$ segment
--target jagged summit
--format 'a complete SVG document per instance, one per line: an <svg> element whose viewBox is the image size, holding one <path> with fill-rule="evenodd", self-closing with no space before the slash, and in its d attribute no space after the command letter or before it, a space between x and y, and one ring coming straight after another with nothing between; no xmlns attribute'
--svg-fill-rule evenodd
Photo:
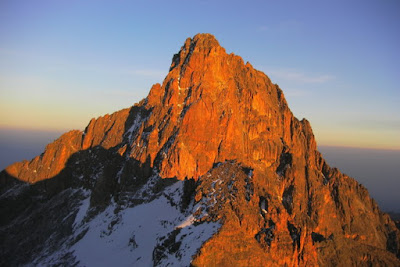
<svg viewBox="0 0 400 267"><path fill-rule="evenodd" d="M213 34L207 33L198 33L200 34L196 34L193 38L187 38L187 40L193 40L194 43L198 43L202 46L211 47L216 46L220 46L219 42L218 41Z"/></svg>
<svg viewBox="0 0 400 267"><path fill-rule="evenodd" d="M184 44L181 49L181 51L184 50L188 51L192 50L193 51L205 52L206 53L213 49L221 49L225 50L220 45L218 41L215 37L214 35L207 33L198 33L200 34L196 34L193 38L187 38Z"/></svg>
<svg viewBox="0 0 400 267"><path fill-rule="evenodd" d="M47 146L45 152L32 160L13 164L0 173L0 210L2 215L0 220L1 260L0 265L37 264L90 265L96 263L95 252L113 256L103 259L104 264L113 264L113 259L124 259L127 265L143 265L246 266L326 266L379 265L398 266L400 254L400 233L391 219L381 212L364 187L338 170L329 166L317 150L316 142L309 121L295 118L289 108L281 89L263 73L244 63L239 56L227 53L211 34L199 34L186 40L179 52L173 56L171 67L162 84L153 85L147 98L132 107L90 121L84 132L71 131Z"/></svg>
<svg viewBox="0 0 400 267"><path fill-rule="evenodd" d="M213 50L219 50L226 51L220 45L216 38L212 34L204 33L202 34L198 34L191 38L187 38L184 44L180 50L179 53L174 55L170 70L177 66L181 63L182 64L187 63L189 58L192 53L202 53L207 55Z"/></svg>
<svg viewBox="0 0 400 267"><path fill-rule="evenodd" d="M282 151L283 144L280 138L284 132L282 127L290 126L283 123L283 119L290 121L294 118L287 106L281 90L263 73L256 70L249 64L244 64L242 58L233 54L228 55L225 51L211 35L197 35L192 39L187 39L179 53L174 56L171 69L162 85L153 86L147 99L147 108L153 110L152 114L158 114L160 119L148 120L153 124L147 128L157 129L158 135L157 142L145 142L152 144L145 147L150 154L151 163L157 157L157 153L168 139L171 143L161 156L167 159L161 162L160 170L162 176L183 178L188 177L197 177L205 173L214 163L230 159L237 159L246 163L267 166L277 161L266 156L274 157ZM287 117L280 116L281 112L287 112Z"/></svg>

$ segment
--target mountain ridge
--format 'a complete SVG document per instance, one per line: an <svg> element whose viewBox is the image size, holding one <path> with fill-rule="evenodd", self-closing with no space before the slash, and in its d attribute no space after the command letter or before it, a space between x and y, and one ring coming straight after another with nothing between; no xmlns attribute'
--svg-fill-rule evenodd
<svg viewBox="0 0 400 267"><path fill-rule="evenodd" d="M185 238L179 235L183 218L191 218L192 234L205 225L214 225L218 230L207 230L211 234L188 259L196 266L235 265L290 265L384 264L396 266L400 253L400 234L392 220L381 212L364 187L338 170L329 166L318 151L310 123L305 119L299 121L292 113L279 86L271 82L267 75L255 69L238 56L226 52L211 34L199 34L186 40L179 52L173 56L169 72L162 84L153 85L147 98L132 107L91 120L84 132L70 131L47 146L44 153L30 161L10 165L0 174L2 213L10 215L1 225L2 229L20 229L9 224L26 212L24 199L11 192L21 190L26 199L62 199L61 195L74 188L80 192L78 198L88 199L87 224L112 206L119 213L156 201L163 197L180 208L180 212L167 223L178 225L164 237L166 243L156 239L157 246L153 248L153 265L161 264L172 255L178 260ZM67 238L76 230L73 224L67 226L69 234L62 238ZM84 230L76 244L86 241ZM181 185L172 193L171 184ZM80 256L66 257L73 262ZM179 201L173 201L177 194L182 196ZM15 178L33 185L18 183ZM3 233L4 240L11 240ZM70 250L65 255L74 255ZM119 225L118 219L113 225Z"/></svg>

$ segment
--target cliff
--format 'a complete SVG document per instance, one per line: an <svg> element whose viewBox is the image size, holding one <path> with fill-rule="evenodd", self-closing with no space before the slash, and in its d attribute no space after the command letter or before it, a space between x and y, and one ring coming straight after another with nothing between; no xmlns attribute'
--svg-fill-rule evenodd
<svg viewBox="0 0 400 267"><path fill-rule="evenodd" d="M45 219L21 223L22 218L28 215L26 202L40 198L43 203L57 202L71 189L81 190L78 199L91 199L85 224L113 205L115 213L159 200L162 195L192 220L193 225L212 225L218 227L194 251L189 260L195 266L305 266L400 265L400 233L389 216L381 212L364 187L338 170L329 166L318 151L310 123L304 119L300 121L290 111L282 90L263 73L255 69L236 55L227 53L211 34L199 34L186 40L179 52L173 56L169 72L162 84L155 84L151 89L148 97L132 107L91 121L84 132L70 131L48 146L43 154L32 160L10 165L0 174L2 213L6 219L2 220L3 257L9 260L11 251L8 245L22 227L40 228ZM151 248L153 264L164 265L171 256L182 260L184 239L177 241L183 228L175 227L162 239L157 236L157 246ZM37 246L29 247L22 252L25 256L15 263L35 261L34 252L45 250L43 239ZM181 185L180 200L171 202L176 193L162 194L172 184ZM67 240L76 229L72 222L66 224L64 234L57 240ZM71 264L79 258L75 255L67 258ZM74 211L81 204L77 202L69 208ZM86 239L84 232L75 243ZM66 210L58 219L68 215ZM47 230L38 229L37 235ZM46 206L48 210L53 210L53 206ZM71 217L78 216L78 210Z"/></svg>

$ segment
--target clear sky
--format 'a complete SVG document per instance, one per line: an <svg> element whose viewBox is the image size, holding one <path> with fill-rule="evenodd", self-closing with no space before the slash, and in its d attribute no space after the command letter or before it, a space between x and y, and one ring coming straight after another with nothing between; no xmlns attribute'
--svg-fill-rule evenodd
<svg viewBox="0 0 400 267"><path fill-rule="evenodd" d="M0 0L0 128L10 128L65 131L71 129L84 129L90 119L128 107L145 97L153 83L162 82L169 68L173 54L179 51L185 39L201 32L213 33L225 49L241 56L256 68L264 72L282 88L293 112L299 119L306 117L311 123L319 145L400 149L400 1L375 0L349 1L199 1L40 1Z"/></svg>

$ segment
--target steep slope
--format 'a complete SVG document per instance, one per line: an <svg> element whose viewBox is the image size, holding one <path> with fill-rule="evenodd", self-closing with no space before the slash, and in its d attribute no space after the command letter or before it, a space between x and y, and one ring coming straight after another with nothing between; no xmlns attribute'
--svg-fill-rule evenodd
<svg viewBox="0 0 400 267"><path fill-rule="evenodd" d="M93 250L84 249L92 245L104 253L120 250L115 259L124 258L126 264L146 264L163 265L179 262L184 265L208 266L233 265L247 266L280 265L381 265L398 266L400 254L400 233L391 219L381 212L364 187L351 178L330 167L318 152L310 124L304 119L300 121L293 116L280 88L265 75L234 54L227 54L211 34L200 34L186 40L178 54L174 55L169 72L163 82L152 87L147 98L130 108L91 121L84 132L71 131L47 146L45 152L31 161L13 164L0 174L1 191L1 231L3 263L78 263L82 265L94 265ZM46 226L47 217L40 214L56 211L52 220L61 221L62 230ZM146 227L147 237L134 238L139 227ZM18 251L21 257L11 258L13 252ZM68 203L62 210L59 203ZM19 232L29 236L26 240ZM26 229L34 229L32 234Z"/></svg>

